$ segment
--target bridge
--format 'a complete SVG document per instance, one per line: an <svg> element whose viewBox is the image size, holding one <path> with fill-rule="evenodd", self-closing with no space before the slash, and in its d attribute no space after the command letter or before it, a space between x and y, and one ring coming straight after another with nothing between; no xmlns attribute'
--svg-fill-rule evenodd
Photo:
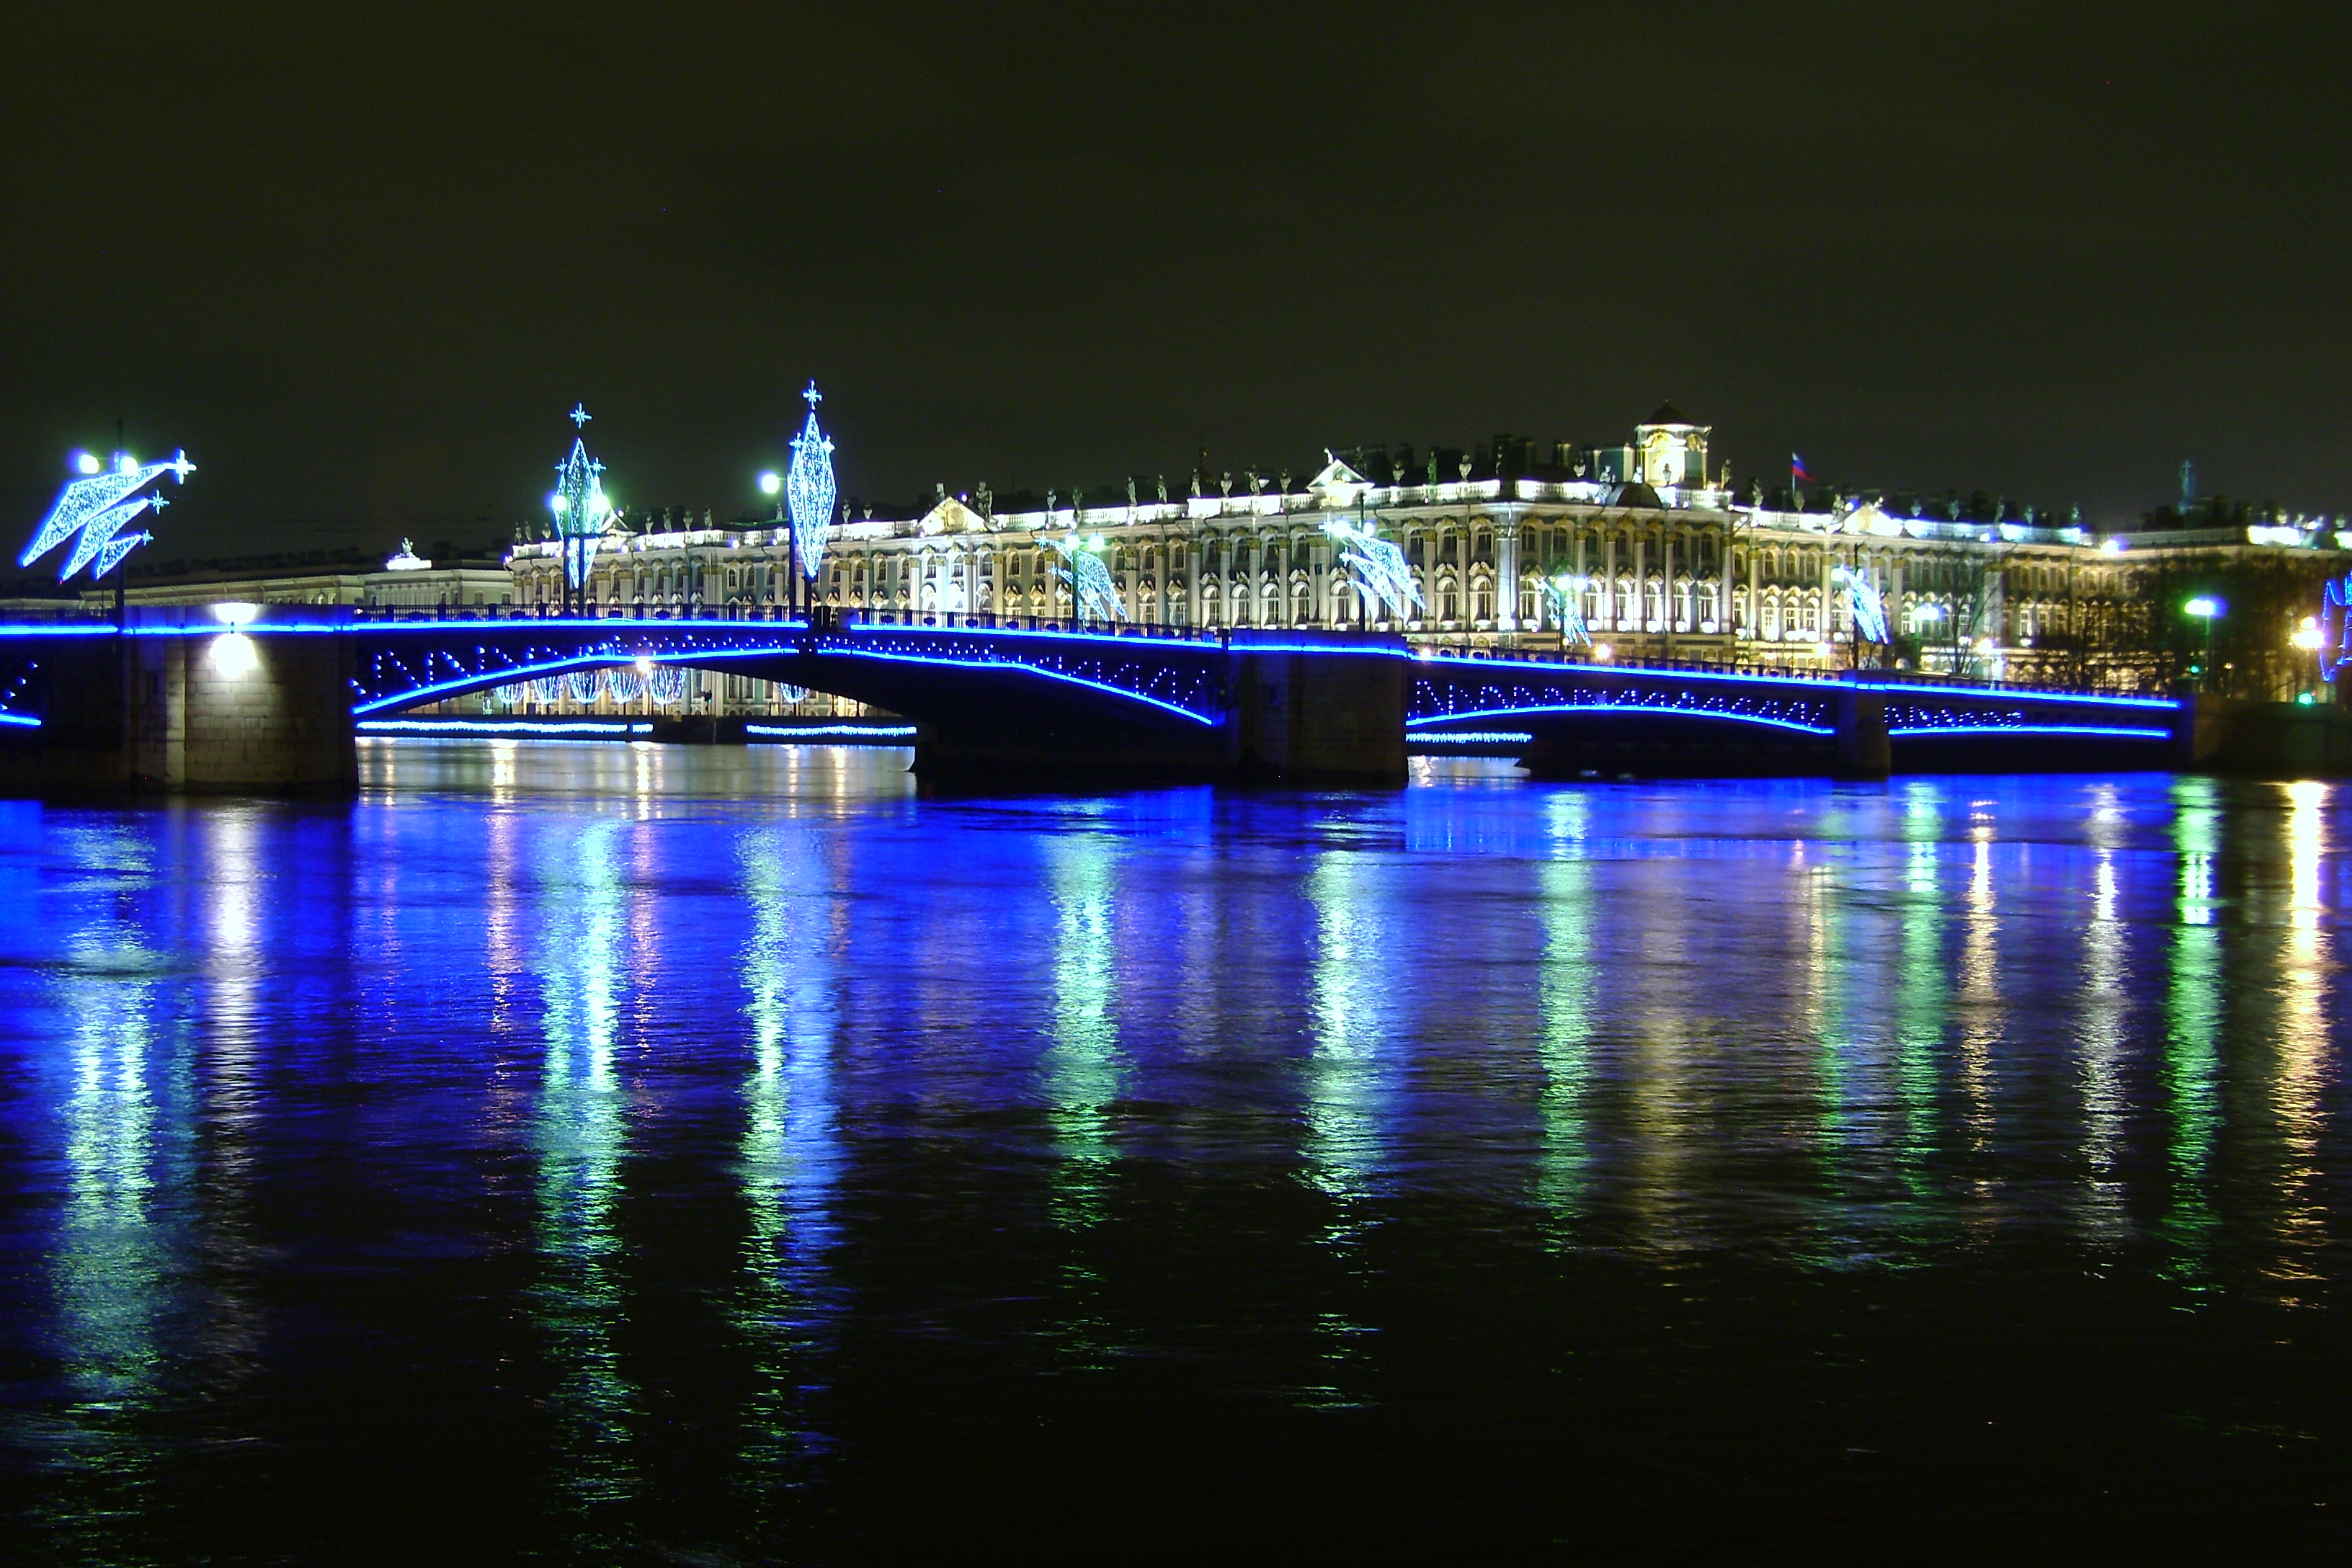
<svg viewBox="0 0 2352 1568"><path fill-rule="evenodd" d="M355 722L504 685L625 665L670 666L744 675L856 699L913 721L919 772L1295 780L1376 785L1402 781L1409 752L1505 755L1549 777L1824 773L1865 778L1903 771L2163 767L2195 761L2194 706L2182 701L1909 680L1870 674L1801 678L1694 666L1644 668L1409 648L1400 637L1365 634L1086 627L971 616L793 621L499 616L395 620L291 606L197 606L133 612L128 623L0 626L0 784L43 792L129 787L249 789L347 786L356 776Z"/></svg>

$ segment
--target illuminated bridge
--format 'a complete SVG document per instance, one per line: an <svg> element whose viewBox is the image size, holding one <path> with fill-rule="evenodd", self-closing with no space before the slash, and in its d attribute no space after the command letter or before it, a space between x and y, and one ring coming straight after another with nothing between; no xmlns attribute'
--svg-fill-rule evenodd
<svg viewBox="0 0 2352 1568"><path fill-rule="evenodd" d="M1417 664L1405 721L1413 750L1516 756L1538 773L1563 775L1835 773L1871 777L1895 772L1993 772L2166 767L2178 761L2187 703L2172 699L2135 698L1918 680L1863 671L1843 679L1790 677L1696 667L1633 668L1551 660L1440 658Z"/></svg>
<svg viewBox="0 0 2352 1568"><path fill-rule="evenodd" d="M1688 667L1630 668L1518 657L1468 657L1409 649L1399 637L1337 633L1117 631L1006 625L819 624L680 619L472 619L381 621L283 607L140 611L124 632L105 625L0 627L0 775L15 782L233 788L331 785L355 776L354 723L495 687L633 664L729 672L849 697L913 721L919 771L1112 771L1159 776L1264 777L1369 783L1401 780L1407 751L1514 756L1539 773L1570 776L1816 773L2166 766L2185 759L2183 702L1849 677L1800 679Z"/></svg>

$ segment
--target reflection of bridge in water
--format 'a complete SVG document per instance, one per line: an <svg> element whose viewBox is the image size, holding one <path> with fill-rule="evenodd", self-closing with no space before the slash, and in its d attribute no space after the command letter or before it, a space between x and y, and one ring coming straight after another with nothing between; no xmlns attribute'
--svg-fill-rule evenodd
<svg viewBox="0 0 2352 1568"><path fill-rule="evenodd" d="M265 606L231 626L215 607L143 614L123 632L99 625L0 627L0 737L13 748L10 776L29 783L254 787L333 784L352 777L352 722L530 680L637 664L725 672L855 699L912 721L919 770L1099 771L1147 775L1395 783L1409 751L1514 756L1541 774L1714 774L2155 767L2189 759L2186 702L1925 681L1859 672L1843 678L1788 677L1695 666L1620 667L1547 658L1452 655L1378 635L1142 627L1107 629L941 616L962 624L529 618L385 621Z"/></svg>

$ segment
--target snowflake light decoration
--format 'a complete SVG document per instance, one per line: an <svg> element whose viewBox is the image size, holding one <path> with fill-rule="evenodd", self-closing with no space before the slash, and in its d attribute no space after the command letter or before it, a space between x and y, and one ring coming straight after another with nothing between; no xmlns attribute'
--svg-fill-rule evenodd
<svg viewBox="0 0 2352 1568"><path fill-rule="evenodd" d="M601 477L604 466L586 454L583 438L576 435L572 450L557 468L559 485L548 500L562 546L568 579L574 588L584 584L600 539L608 531L616 510L603 490ZM579 427L592 417L579 405L569 415Z"/></svg>
<svg viewBox="0 0 2352 1568"><path fill-rule="evenodd" d="M1556 625L1562 634L1563 643L1569 646L1590 646L1592 641L1583 609L1582 593L1590 586L1590 578L1576 576L1564 576L1557 580L1544 580L1541 584L1543 597Z"/></svg>
<svg viewBox="0 0 2352 1568"><path fill-rule="evenodd" d="M1892 642L1883 597L1874 584L1866 576L1844 565L1832 568L1832 580L1843 587L1857 634L1864 641L1883 645Z"/></svg>
<svg viewBox="0 0 2352 1568"><path fill-rule="evenodd" d="M70 538L76 541L58 576L63 583L86 567L94 567L93 577L104 577L134 548L152 538L147 533L124 534L123 527L143 512L170 504L161 496L138 493L168 471L180 483L194 468L182 451L167 462L142 464L127 455L119 455L111 470L84 453L75 462L80 477L68 481L18 561L26 567Z"/></svg>
<svg viewBox="0 0 2352 1568"><path fill-rule="evenodd" d="M1373 595L1393 618L1407 618L1410 610L1425 609L1425 602L1399 545L1377 537L1377 526L1335 521L1325 524L1325 531L1349 548L1342 552L1339 563L1349 568L1360 588Z"/></svg>
<svg viewBox="0 0 2352 1568"><path fill-rule="evenodd" d="M1107 565L1073 532L1067 540L1048 539L1045 542L1059 552L1069 563L1068 568L1057 570L1056 576L1071 588L1078 620L1120 621L1128 615Z"/></svg>
<svg viewBox="0 0 2352 1568"><path fill-rule="evenodd" d="M791 441L793 454L786 479L785 492L801 571L811 582L816 578L824 549L827 527L831 521L838 491L831 457L835 444L820 431L814 406L822 398L813 380L803 395L810 407L803 431Z"/></svg>

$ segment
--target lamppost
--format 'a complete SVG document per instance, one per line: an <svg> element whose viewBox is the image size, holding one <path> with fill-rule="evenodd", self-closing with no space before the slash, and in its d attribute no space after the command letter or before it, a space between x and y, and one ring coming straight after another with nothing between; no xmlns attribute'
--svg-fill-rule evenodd
<svg viewBox="0 0 2352 1568"><path fill-rule="evenodd" d="M2200 595L2188 600L2183 606L2185 614L2203 621L2205 631L2205 658L2198 671L2198 689L2200 693L2210 689L2214 655L2214 622L2226 613L2226 605L2221 599L2209 595Z"/></svg>
<svg viewBox="0 0 2352 1568"><path fill-rule="evenodd" d="M1915 633L1921 633L1921 647L1924 655L1926 644L1925 631L1946 619L1944 606L1932 601L1915 605L1911 612ZM1957 650L1953 659L1957 665Z"/></svg>
<svg viewBox="0 0 2352 1568"><path fill-rule="evenodd" d="M776 499L775 521L786 531L788 552L788 574L786 618L790 619L799 581L797 533L790 529L782 495L784 481L781 476L772 470L759 475L758 483L762 493Z"/></svg>

